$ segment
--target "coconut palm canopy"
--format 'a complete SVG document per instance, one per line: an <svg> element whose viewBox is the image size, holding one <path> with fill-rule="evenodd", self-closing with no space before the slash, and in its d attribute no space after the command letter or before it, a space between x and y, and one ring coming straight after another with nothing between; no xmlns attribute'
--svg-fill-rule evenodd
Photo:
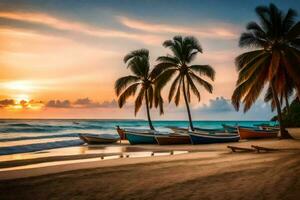
<svg viewBox="0 0 300 200"><path fill-rule="evenodd" d="M132 75L125 76L118 79L115 83L115 91L118 98L118 104L121 109L128 98L135 95L137 93L135 101L135 116L140 109L144 100L145 100L146 110L150 128L154 129L151 121L149 109L153 107L155 101L157 107L159 105L161 115L163 112L163 101L160 95L154 96L154 85L155 77L151 71L150 67L149 58L149 51L145 49L141 49L139 50L133 51L128 54L124 57L124 62L127 63L127 67L132 73Z"/></svg>
<svg viewBox="0 0 300 200"><path fill-rule="evenodd" d="M278 96L290 92L291 87L296 88L299 96L300 88L300 49L300 21L296 22L296 13L293 9L289 9L286 14L280 10L275 5L271 4L268 6L258 6L256 9L256 13L259 19L259 23L253 22L248 23L246 28L248 30L240 36L239 46L243 48L254 48L255 50L244 53L236 58L236 66L239 73L238 79L236 84L236 88L232 96L232 102L235 108L239 110L241 100L244 105L244 112L248 111L253 104L257 99L266 84L268 83L270 88L269 93L273 93L273 99L277 107L278 116L280 121L281 110ZM290 79L291 80L287 87L286 81ZM283 132L283 128L281 125L281 132Z"/></svg>
<svg viewBox="0 0 300 200"><path fill-rule="evenodd" d="M202 78L204 76L210 80L214 80L215 72L213 68L209 65L205 65L191 64L195 58L198 53L202 53L202 48L198 41L195 37L188 37L176 36L171 40L166 40L163 44L163 46L170 49L173 55L161 56L157 59L158 63L155 67L153 71L153 76L158 76L157 81L156 88L159 92L169 81L173 80L169 92L168 98L169 102L173 99L176 105L179 105L180 100L182 91L187 110L190 123L190 127L193 131L193 126L188 102L189 103L191 100L191 91L197 98L199 102L201 98L200 92L197 85L201 86L207 90L208 92L212 93L213 87L208 81Z"/></svg>
<svg viewBox="0 0 300 200"><path fill-rule="evenodd" d="M296 12L290 8L287 13L284 13L278 9L275 5L271 4L269 7L263 6L256 7L256 12L259 18L259 23L251 22L246 27L247 31L240 36L239 47L254 48L257 50L244 53L236 58L236 65L239 75L236 88L232 97L233 104L238 111L241 99L245 106L244 111L248 110L259 96L265 84L275 80L276 75L281 76L282 71L286 72L286 76L280 78L276 78L278 82L276 85L283 87L286 79L291 78L294 82L299 94L300 84L300 66L299 68L300 60L300 22L295 22ZM282 88L277 88L275 89L279 90Z"/></svg>

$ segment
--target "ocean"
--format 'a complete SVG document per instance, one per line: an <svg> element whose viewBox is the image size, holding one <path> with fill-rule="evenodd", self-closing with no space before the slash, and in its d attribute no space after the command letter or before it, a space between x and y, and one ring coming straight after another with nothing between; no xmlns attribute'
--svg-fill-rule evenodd
<svg viewBox="0 0 300 200"><path fill-rule="evenodd" d="M16 120L4 120L0 120L0 155L7 155L21 153L40 151L50 149L82 145L83 143L78 137L78 133L105 134L117 134L115 128L118 124L122 128L139 128L143 129L148 128L148 122L141 120L81 120L77 119L75 120L67 119L47 120L43 119L23 120L20 119ZM194 127L213 128L221 128L223 124L227 124L234 125L238 124L244 126L254 126L255 124L266 123L272 123L268 121L194 121ZM165 127L167 126L188 127L188 121L153 121L155 128L162 131L171 131Z"/></svg>

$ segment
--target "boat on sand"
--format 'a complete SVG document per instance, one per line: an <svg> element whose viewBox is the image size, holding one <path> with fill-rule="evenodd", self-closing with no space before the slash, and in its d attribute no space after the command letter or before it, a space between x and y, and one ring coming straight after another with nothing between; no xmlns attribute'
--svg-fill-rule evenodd
<svg viewBox="0 0 300 200"><path fill-rule="evenodd" d="M274 130L257 130L245 128L238 127L238 132L240 136L241 139L251 139L268 138L276 138L278 133L278 131Z"/></svg>
<svg viewBox="0 0 300 200"><path fill-rule="evenodd" d="M205 133L198 131L192 131L194 132L189 132L189 135L193 144L204 144L219 143L234 142L238 142L240 138L239 135L236 134L222 133L213 134Z"/></svg>
<svg viewBox="0 0 300 200"><path fill-rule="evenodd" d="M79 138L85 142L85 143L92 144L108 144L117 142L120 138L116 137L114 137L106 135L100 135L84 134L79 134Z"/></svg>

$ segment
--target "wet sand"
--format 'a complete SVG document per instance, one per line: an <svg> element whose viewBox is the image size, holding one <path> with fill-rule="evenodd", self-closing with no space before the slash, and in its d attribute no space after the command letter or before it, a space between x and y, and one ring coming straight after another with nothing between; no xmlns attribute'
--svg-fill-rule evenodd
<svg viewBox="0 0 300 200"><path fill-rule="evenodd" d="M281 149L271 153L232 153L226 148L227 144L168 146L149 145L139 146L150 151L186 150L192 153L175 155L138 158L125 158L63 165L59 166L48 166L37 168L16 170L0 172L0 179L8 179L0 181L0 199L32 199L34 194L35 199L300 199L300 141L288 140L261 140L236 143L235 146L248 147L252 144ZM10 166L16 166L11 161Z"/></svg>

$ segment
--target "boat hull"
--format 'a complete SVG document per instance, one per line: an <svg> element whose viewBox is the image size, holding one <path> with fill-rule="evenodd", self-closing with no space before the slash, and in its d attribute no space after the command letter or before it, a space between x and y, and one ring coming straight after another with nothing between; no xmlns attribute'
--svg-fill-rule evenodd
<svg viewBox="0 0 300 200"><path fill-rule="evenodd" d="M166 136L156 136L155 139L156 139L158 144L161 145L169 145L186 144L191 144L191 141L189 135L168 135Z"/></svg>
<svg viewBox="0 0 300 200"><path fill-rule="evenodd" d="M241 139L252 139L269 138L276 138L278 133L276 132L278 131L271 131L259 130L255 130L243 128L238 128L238 132L240 136Z"/></svg>
<svg viewBox="0 0 300 200"><path fill-rule="evenodd" d="M293 139L295 139L300 140L300 128L287 128L288 133L290 134Z"/></svg>
<svg viewBox="0 0 300 200"><path fill-rule="evenodd" d="M125 130L126 137L129 142L131 145L140 144L157 144L157 142L155 138L155 135L153 134L136 133L130 132L126 132Z"/></svg>
<svg viewBox="0 0 300 200"><path fill-rule="evenodd" d="M238 135L216 135L204 134L194 133L190 132L189 135L193 144L203 144L220 143L225 143L234 142L238 142L240 138Z"/></svg>
<svg viewBox="0 0 300 200"><path fill-rule="evenodd" d="M79 136L81 140L82 140L86 143L91 144L108 144L117 142L120 139L116 138L105 138L98 136L94 136L90 135L80 134Z"/></svg>

